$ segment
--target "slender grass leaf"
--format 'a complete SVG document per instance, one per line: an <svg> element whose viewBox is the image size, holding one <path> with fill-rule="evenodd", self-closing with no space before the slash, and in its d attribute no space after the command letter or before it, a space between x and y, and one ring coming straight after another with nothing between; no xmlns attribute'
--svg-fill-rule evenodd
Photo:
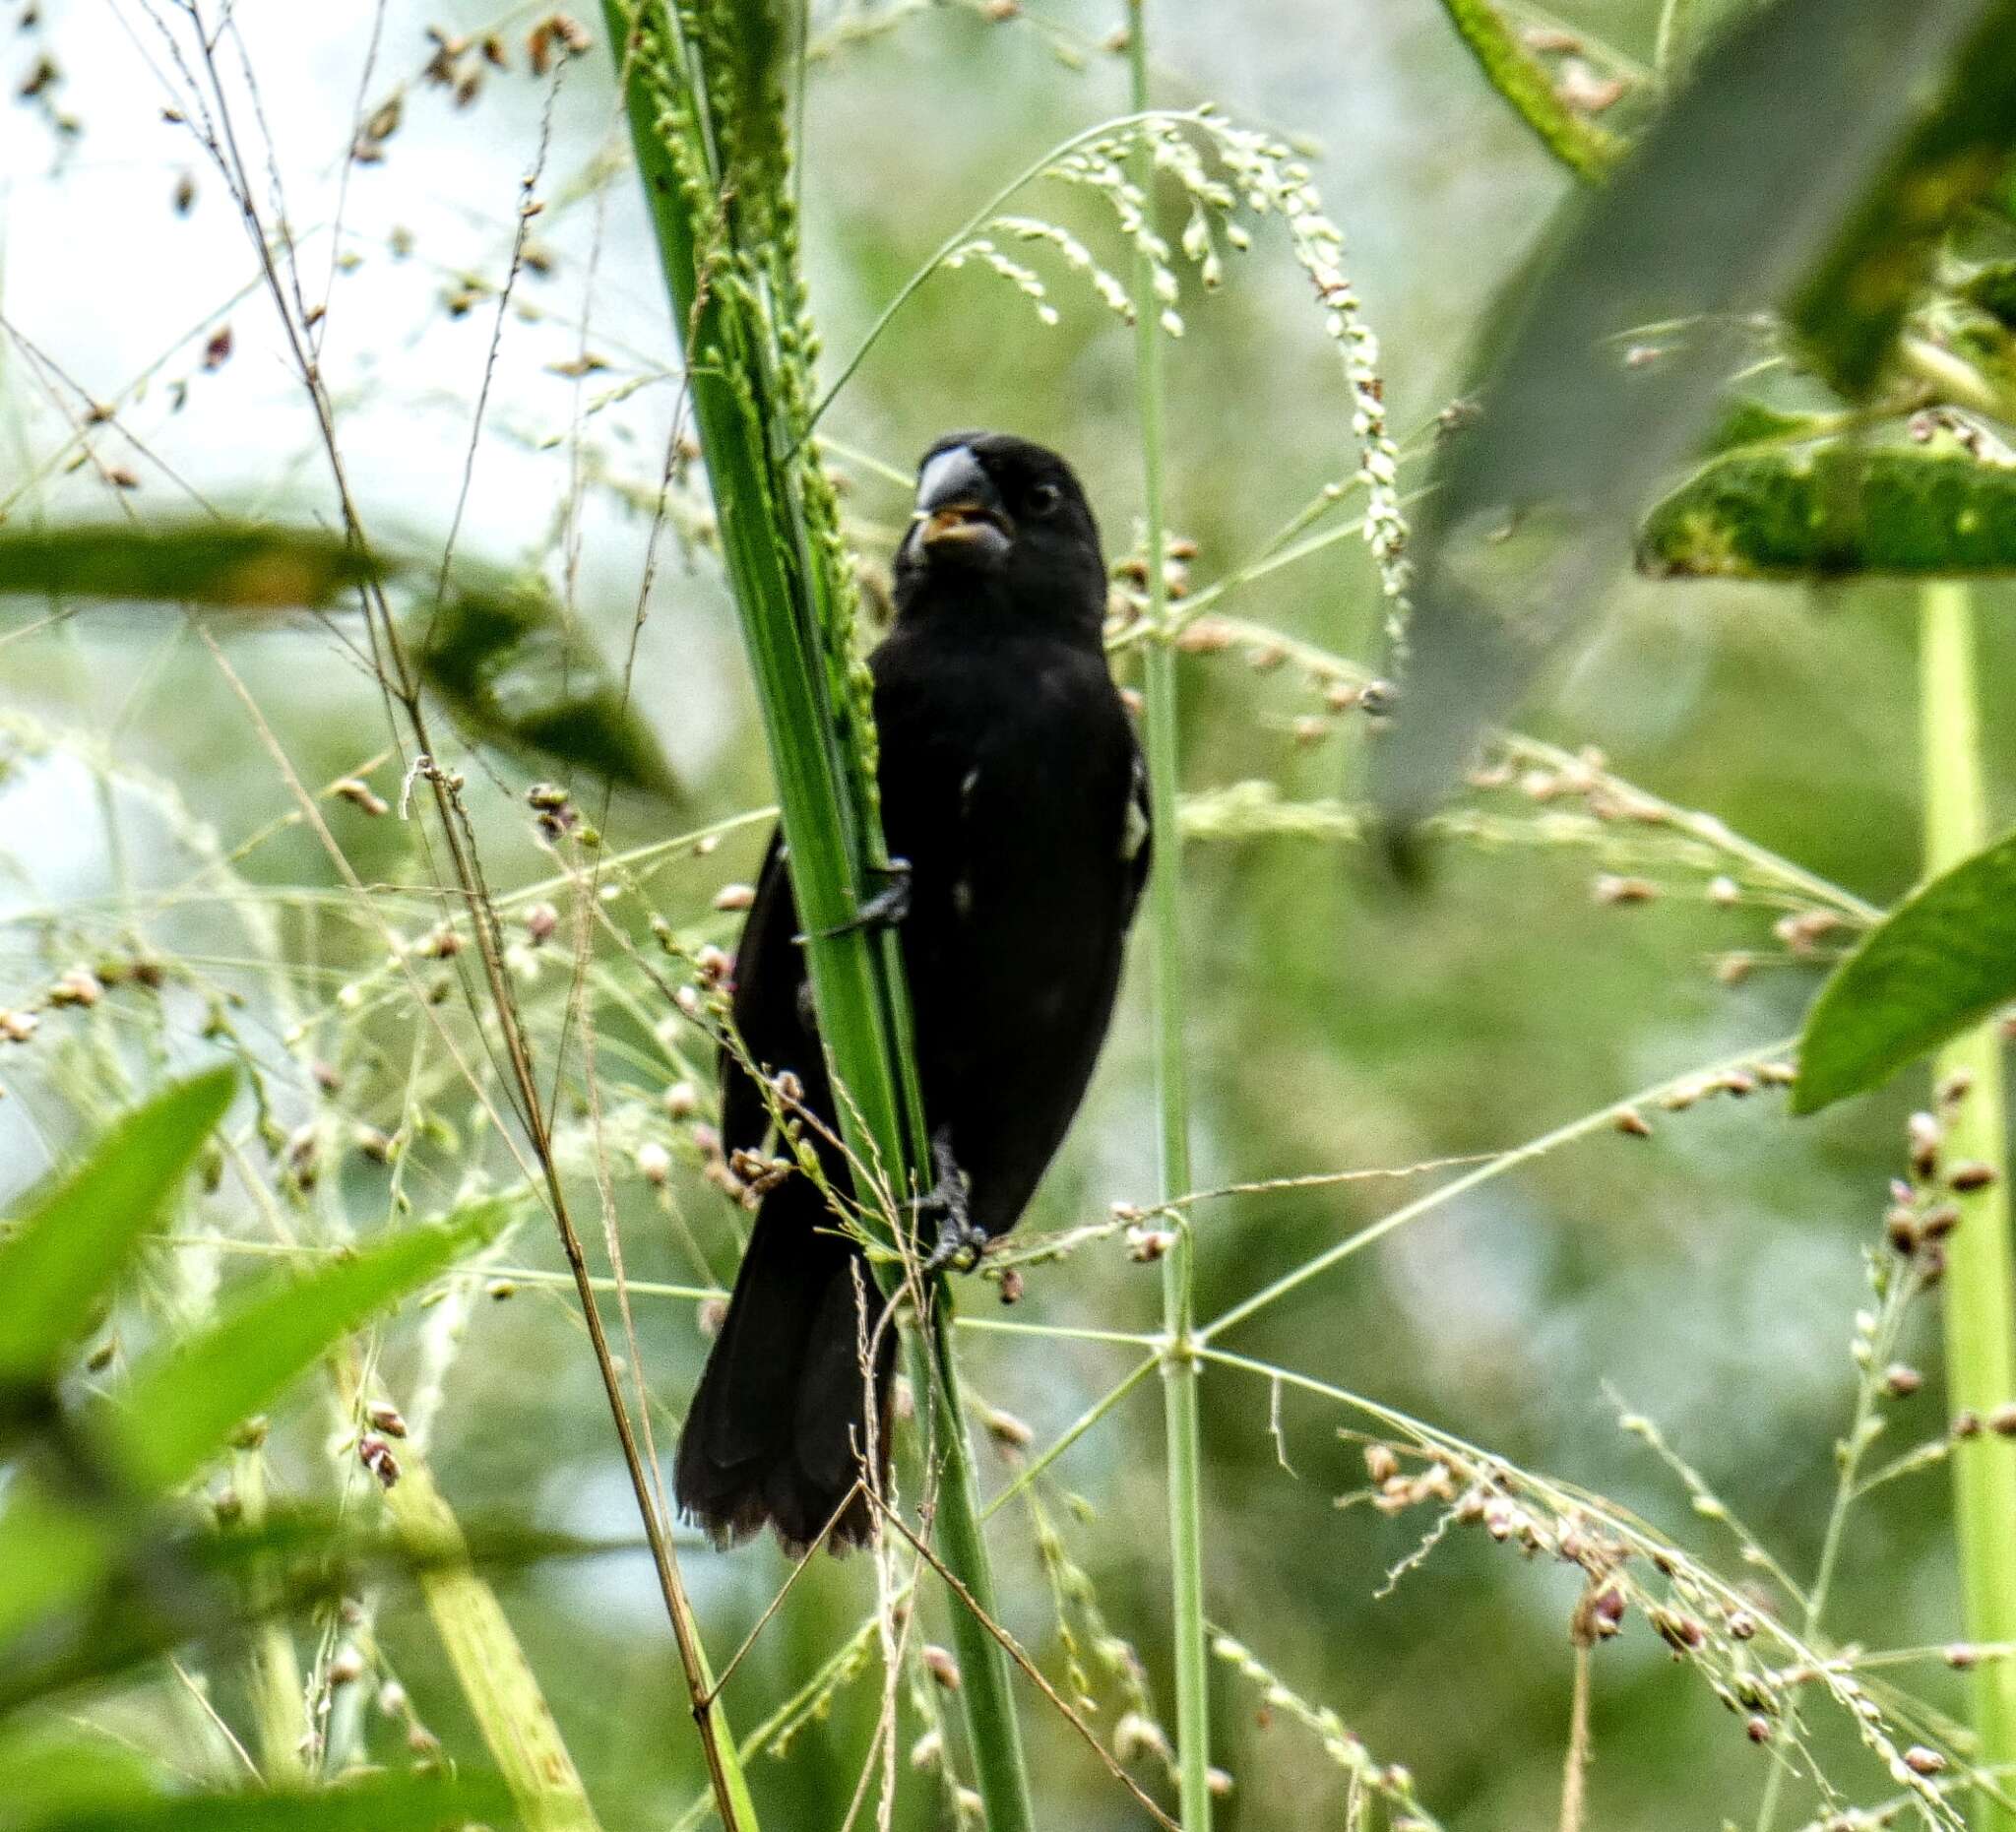
<svg viewBox="0 0 2016 1832"><path fill-rule="evenodd" d="M140 524L120 523L0 528L0 594L194 603L238 610L267 610L319 606L375 575L371 563L337 535L316 529L271 527L207 520L196 522Z"/></svg>
<svg viewBox="0 0 2016 1832"><path fill-rule="evenodd" d="M2016 573L2016 468L1983 462L1961 451L1830 447L1782 453L1742 453L1713 462L1653 509L1640 536L1639 567L1659 576L1797 579L1868 574L1918 577Z"/></svg>
<svg viewBox="0 0 2016 1832"><path fill-rule="evenodd" d="M138 1801L127 1799L96 1806L73 1806L42 1815L15 1815L0 1806L0 1832L433 1832L509 1810L510 1797L496 1777L465 1771L456 1775L378 1775L320 1791L184 1795Z"/></svg>
<svg viewBox="0 0 2016 1832"><path fill-rule="evenodd" d="M1918 890L1868 935L1832 976L1808 1014L1801 1044L1799 1071L1790 1099L1795 1112L1811 1113L1845 1097L1868 1090L2016 996L2016 834L2011 834Z"/></svg>
<svg viewBox="0 0 2016 1832"><path fill-rule="evenodd" d="M672 795L677 787L648 723L636 711L584 635L568 627L562 608L536 579L510 582L466 576L451 582L448 597L427 608L419 654L424 677L475 738L519 749L657 794Z"/></svg>
<svg viewBox="0 0 2016 1832"><path fill-rule="evenodd" d="M405 1230L300 1279L285 1274L267 1281L212 1329L137 1368L108 1421L114 1455L132 1480L145 1491L168 1490L192 1476L244 1419L260 1411L329 1347L383 1308L441 1272L467 1249L496 1235L511 1215L511 1204L500 1200L478 1204L439 1224Z"/></svg>
<svg viewBox="0 0 2016 1832"><path fill-rule="evenodd" d="M1854 399L1864 398L1878 380L1947 230L2001 180L2016 142L2016 0L1997 0L1956 60L1951 78L1892 163L1791 305L1791 316L1816 368L1839 390Z"/></svg>
<svg viewBox="0 0 2016 1832"><path fill-rule="evenodd" d="M172 1087L113 1124L80 1168L31 1198L0 1245L0 1390L45 1381L62 1350L87 1329L94 1309L117 1279L136 1242L179 1185L204 1142L227 1109L236 1085L235 1071L222 1067Z"/></svg>
<svg viewBox="0 0 2016 1832"><path fill-rule="evenodd" d="M1628 531L1656 481L1706 433L1753 314L1777 304L1820 260L1917 117L1923 85L1936 79L1996 0L1778 0L1742 21L1692 64L1690 78L1603 190L1588 199L1540 278L1506 308L1518 322L1483 389L1478 421L1442 445L1416 555L1418 573L1399 718L1374 755L1372 790L1388 820L1404 832L1455 784L1483 727L1502 719L1542 665L1580 630L1600 592L1628 559Z"/></svg>
<svg viewBox="0 0 2016 1832"><path fill-rule="evenodd" d="M389 1580L413 1579L432 1599L443 1585L489 1593L477 1573L637 1549L637 1542L590 1541L497 1521L461 1526L442 1508L425 1523L400 1518L390 1529L363 1529L350 1517L319 1510L291 1514L251 1529L190 1531L179 1510L136 1511L121 1522L115 1509L62 1506L37 1496L0 1520L0 1715L80 1687L103 1683L195 1640L224 1652L270 1620L299 1617ZM495 1640L485 1645L484 1686L501 1689L524 1662L515 1646ZM410 1458L389 1500L425 1474Z"/></svg>

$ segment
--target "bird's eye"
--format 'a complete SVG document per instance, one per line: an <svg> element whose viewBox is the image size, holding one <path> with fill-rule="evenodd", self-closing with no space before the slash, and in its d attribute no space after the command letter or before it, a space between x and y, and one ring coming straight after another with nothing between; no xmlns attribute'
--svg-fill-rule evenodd
<svg viewBox="0 0 2016 1832"><path fill-rule="evenodd" d="M1042 481L1034 485L1029 494L1028 502L1031 510L1039 516L1045 516L1053 512L1059 505L1062 499L1062 492L1054 482Z"/></svg>

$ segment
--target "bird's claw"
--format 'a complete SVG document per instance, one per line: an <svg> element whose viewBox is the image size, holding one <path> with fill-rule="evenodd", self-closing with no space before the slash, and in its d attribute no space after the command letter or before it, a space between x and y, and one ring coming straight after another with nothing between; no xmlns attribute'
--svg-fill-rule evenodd
<svg viewBox="0 0 2016 1832"><path fill-rule="evenodd" d="M857 931L898 927L910 916L912 905L912 867L906 858L890 858L885 869L886 883L859 905L853 916L818 932L821 939L832 940Z"/></svg>
<svg viewBox="0 0 2016 1832"><path fill-rule="evenodd" d="M928 1278L948 1268L964 1272L975 1269L990 1238L971 1217L969 1197L970 1182L966 1172L958 1166L949 1141L942 1133L933 1138L932 1152L937 1180L931 1189L916 1197L912 1207L918 1217L934 1216L938 1219L937 1242L922 1263L922 1274Z"/></svg>

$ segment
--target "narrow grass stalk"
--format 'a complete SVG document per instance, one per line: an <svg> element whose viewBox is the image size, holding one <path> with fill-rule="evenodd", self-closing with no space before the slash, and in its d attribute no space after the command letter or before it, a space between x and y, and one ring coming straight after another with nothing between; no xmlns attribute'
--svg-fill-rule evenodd
<svg viewBox="0 0 2016 1832"><path fill-rule="evenodd" d="M832 490L811 441L810 362L817 346L799 272L786 113L771 53L785 38L770 0L711 0L673 12L660 0L603 0L640 173L686 356L691 407L714 497L724 554L759 696L820 1028L841 1089L843 1129L857 1166L879 1169L892 1196L908 1193L928 1157L909 1042L908 1000L895 937L839 932L866 899L875 870L888 864L877 820L868 684L852 649L852 581ZM936 1527L946 1566L976 1610L952 1609L968 1736L989 1832L1034 1832L1008 1656L975 1612L996 1613L950 1335L950 1297L941 1292L908 1344L914 1385L930 1426Z"/></svg>
<svg viewBox="0 0 2016 1832"><path fill-rule="evenodd" d="M2016 1397L2016 1266L2012 1266L2004 1083L1998 1031L1991 1023L1951 1042L1937 1055L1934 1072L1941 1083L1964 1075L1972 1084L1949 1124L1945 1150L1951 1162L1975 1161L1993 1167L1995 1178L1985 1189L1958 1196L1964 1218L1949 1241L1948 1272L1942 1286L1949 1403L1956 1415L1969 1410L1984 1418ZM1967 586L1941 581L1924 590L1921 658L1926 876L1936 875L1981 849L1989 837L1977 690L1974 616ZM2016 1441L1986 1431L1954 1446L1957 1527L1965 1637L1984 1646L2016 1639ZM2016 1760L2016 1663L1984 1661L1972 1674L1972 1715L1983 1768L2004 1774ZM1976 1832L2016 1832L2016 1811L1982 1795Z"/></svg>
<svg viewBox="0 0 2016 1832"><path fill-rule="evenodd" d="M1179 758L1178 696L1166 578L1166 538L1163 470L1164 406L1163 357L1153 268L1146 255L1136 255L1137 398L1144 462L1144 538L1151 623L1156 633L1144 656L1147 747L1154 853L1149 894L1162 1198L1167 1202L1192 1187L1180 915L1180 834L1177 811ZM1202 1471L1198 1391L1202 1365L1194 1346L1194 1234L1188 1219L1178 1216L1173 1245L1164 1259L1165 1388L1179 1795L1184 1832L1208 1832L1211 1820L1207 1628L1203 1601ZM1130 0L1129 42L1132 110L1139 115L1150 107L1145 0ZM1146 193L1155 180L1152 155L1138 153L1136 181Z"/></svg>

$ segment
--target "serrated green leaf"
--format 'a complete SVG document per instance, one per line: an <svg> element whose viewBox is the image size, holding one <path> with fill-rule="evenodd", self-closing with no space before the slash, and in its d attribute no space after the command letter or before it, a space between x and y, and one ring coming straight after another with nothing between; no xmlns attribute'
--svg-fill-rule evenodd
<svg viewBox="0 0 2016 1832"><path fill-rule="evenodd" d="M657 794L671 795L677 787L655 736L584 635L568 627L561 607L538 580L497 581L464 573L439 604L427 607L419 649L421 673L475 738L526 751Z"/></svg>
<svg viewBox="0 0 2016 1832"><path fill-rule="evenodd" d="M1537 282L1507 308L1517 326L1483 388L1479 421L1439 447L1426 523L1417 535L1415 608L1397 717L1373 757L1373 795L1391 823L1410 827L1457 783L1482 730L1505 716L1541 667L1576 635L1628 552L1628 534L1654 484L1703 438L1753 314L1776 305L1815 265L1918 117L1922 87L1944 70L1987 12L1988 0L1780 0L1749 15L1693 62L1689 79L1607 184L1585 202Z"/></svg>
<svg viewBox="0 0 2016 1832"><path fill-rule="evenodd" d="M1879 183L1851 218L1835 246L1795 297L1790 312L1811 361L1833 386L1852 399L1863 399L1878 380L1947 230L1997 184L2009 163L2016 137L2016 0L1997 0L1954 63L1951 76Z"/></svg>
<svg viewBox="0 0 2016 1832"><path fill-rule="evenodd" d="M45 528L0 526L0 594L202 604L240 611L319 606L376 574L373 566L339 536L320 529L272 527L206 520L197 522L85 524Z"/></svg>
<svg viewBox="0 0 2016 1832"><path fill-rule="evenodd" d="M78 1169L32 1195L0 1245L0 1392L47 1380L61 1352L86 1330L94 1308L116 1282L136 1242L180 1183L202 1145L228 1108L236 1084L235 1071L222 1067L171 1087L110 1127Z"/></svg>
<svg viewBox="0 0 2016 1832"><path fill-rule="evenodd" d="M440 1224L404 1230L302 1278L278 1274L202 1335L158 1356L137 1369L105 1421L113 1454L128 1478L144 1492L165 1492L188 1479L223 1444L236 1424L262 1410L328 1348L378 1311L440 1273L464 1251L496 1235L510 1217L510 1204L501 1200L474 1205Z"/></svg>
<svg viewBox="0 0 2016 1832"><path fill-rule="evenodd" d="M1795 1112L1811 1113L1847 1096L1868 1090L2016 996L2016 834L2011 834L1918 890L1869 934L1829 979L1807 1017L1791 1104Z"/></svg>
<svg viewBox="0 0 2016 1832"><path fill-rule="evenodd" d="M1658 576L1808 579L1871 574L1914 577L1995 574L2016 571L2016 468L1986 463L1955 450L1834 447L1788 453L1742 453L1713 462L1653 509L1640 536L1639 568Z"/></svg>
<svg viewBox="0 0 2016 1832"><path fill-rule="evenodd" d="M1441 0L1450 21L1491 85L1554 157L1583 179L1602 178L1623 154L1625 144L1617 135L1578 111L1561 97L1548 71L1490 0Z"/></svg>
<svg viewBox="0 0 2016 1832"><path fill-rule="evenodd" d="M75 1805L46 1814L12 1815L0 1806L0 1832L433 1832L509 1809L510 1798L496 1777L465 1771L454 1775L377 1775L319 1791L183 1795L139 1801L129 1799L95 1807Z"/></svg>

